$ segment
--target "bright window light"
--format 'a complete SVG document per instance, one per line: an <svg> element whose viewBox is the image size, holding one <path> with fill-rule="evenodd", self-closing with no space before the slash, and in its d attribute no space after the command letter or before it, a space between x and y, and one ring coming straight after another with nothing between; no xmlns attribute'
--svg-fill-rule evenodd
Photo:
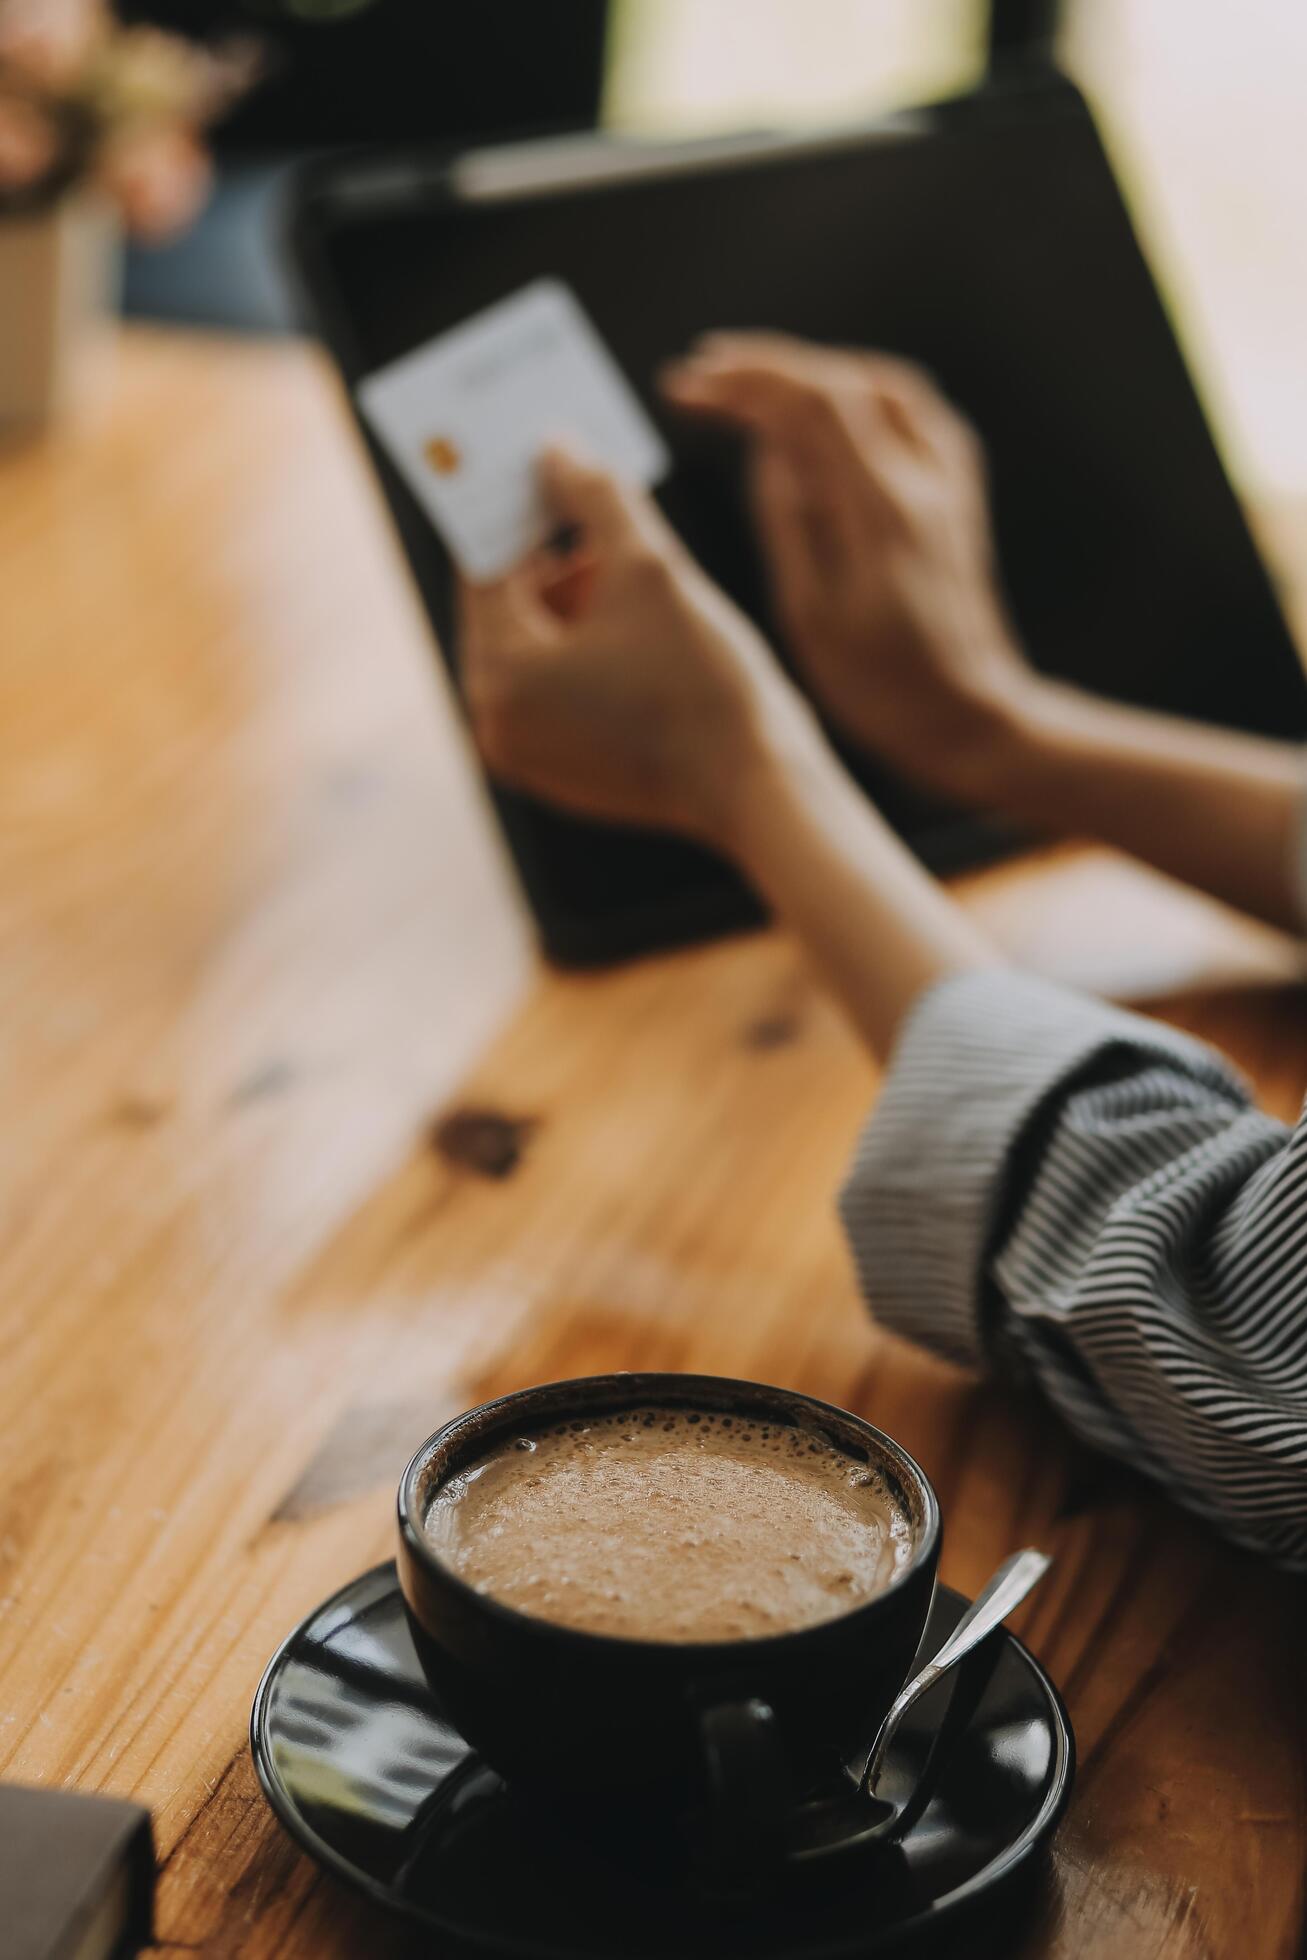
<svg viewBox="0 0 1307 1960"><path fill-rule="evenodd" d="M1151 262L1170 301L1178 330L1222 431L1231 467L1252 492L1307 492L1307 46L1307 7L1287 0L1075 0L1066 10L1062 59L1093 101Z"/></svg>
<svg viewBox="0 0 1307 1960"><path fill-rule="evenodd" d="M979 0L614 0L604 118L608 126L628 133L671 135L836 122L962 89L976 79L982 67L985 9Z"/></svg>

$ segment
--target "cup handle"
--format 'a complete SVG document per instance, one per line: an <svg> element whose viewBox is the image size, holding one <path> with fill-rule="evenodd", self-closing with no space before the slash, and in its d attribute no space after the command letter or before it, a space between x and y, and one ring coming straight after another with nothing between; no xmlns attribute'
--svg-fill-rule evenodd
<svg viewBox="0 0 1307 1960"><path fill-rule="evenodd" d="M784 1753L771 1706L755 1697L702 1706L699 1716L707 1799L704 1853L711 1875L731 1886L753 1888L761 1877L778 1870L783 1858L787 1787Z"/></svg>

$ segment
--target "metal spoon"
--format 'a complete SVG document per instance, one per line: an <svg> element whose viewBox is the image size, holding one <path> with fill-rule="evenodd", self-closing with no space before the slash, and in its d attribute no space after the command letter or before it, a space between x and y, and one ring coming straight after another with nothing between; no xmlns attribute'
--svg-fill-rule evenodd
<svg viewBox="0 0 1307 1960"><path fill-rule="evenodd" d="M874 1796L885 1756L904 1715L945 1673L999 1626L1042 1578L1052 1562L1049 1556L1029 1547L1006 1559L981 1591L934 1656L901 1691L884 1718L862 1769L850 1768L859 1790Z"/></svg>
<svg viewBox="0 0 1307 1960"><path fill-rule="evenodd" d="M810 1800L791 1815L786 1851L792 1869L818 1864L829 1856L857 1852L893 1839L905 1828L920 1799L920 1792L897 1804L877 1797L876 1788L888 1749L907 1711L947 1672L984 1640L1029 1593L1049 1568L1052 1559L1030 1547L1005 1561L966 1611L928 1664L901 1691L881 1724L868 1755L855 1758L845 1770L854 1789L841 1795Z"/></svg>

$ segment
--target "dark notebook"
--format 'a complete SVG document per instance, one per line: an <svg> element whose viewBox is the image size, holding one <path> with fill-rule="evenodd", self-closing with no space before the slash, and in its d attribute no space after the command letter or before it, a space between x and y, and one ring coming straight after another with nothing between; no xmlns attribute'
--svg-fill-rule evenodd
<svg viewBox="0 0 1307 1960"><path fill-rule="evenodd" d="M0 1785L0 1952L5 1960L109 1960L134 1953L151 1939L154 1872L153 1844L149 1812L131 1802L63 1790Z"/></svg>

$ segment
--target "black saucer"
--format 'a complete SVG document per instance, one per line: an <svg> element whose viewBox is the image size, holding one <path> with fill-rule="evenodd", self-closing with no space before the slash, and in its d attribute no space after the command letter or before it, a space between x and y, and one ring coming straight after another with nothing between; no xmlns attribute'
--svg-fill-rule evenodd
<svg viewBox="0 0 1307 1960"><path fill-rule="evenodd" d="M1066 1806L1074 1768L1073 1736L1062 1702L1040 1667L1016 1639L1002 1632L980 1649L980 1666L949 1695L947 1682L924 1698L900 1733L886 1775L914 1776L944 1720L953 1731L932 1759L933 1794L898 1848L843 1882L744 1908L706 1901L650 1844L628 1842L645 1827L617 1812L599 1831L560 1804L547 1816L515 1799L442 1716L418 1667L391 1563L356 1579L313 1612L274 1654L256 1694L250 1723L253 1760L268 1801L291 1836L323 1866L388 1909L438 1932L458 1951L545 1960L670 1960L670 1956L747 1954L761 1960L837 1960L930 1940L1026 1873ZM922 1651L933 1653L965 1608L961 1595L939 1587Z"/></svg>

